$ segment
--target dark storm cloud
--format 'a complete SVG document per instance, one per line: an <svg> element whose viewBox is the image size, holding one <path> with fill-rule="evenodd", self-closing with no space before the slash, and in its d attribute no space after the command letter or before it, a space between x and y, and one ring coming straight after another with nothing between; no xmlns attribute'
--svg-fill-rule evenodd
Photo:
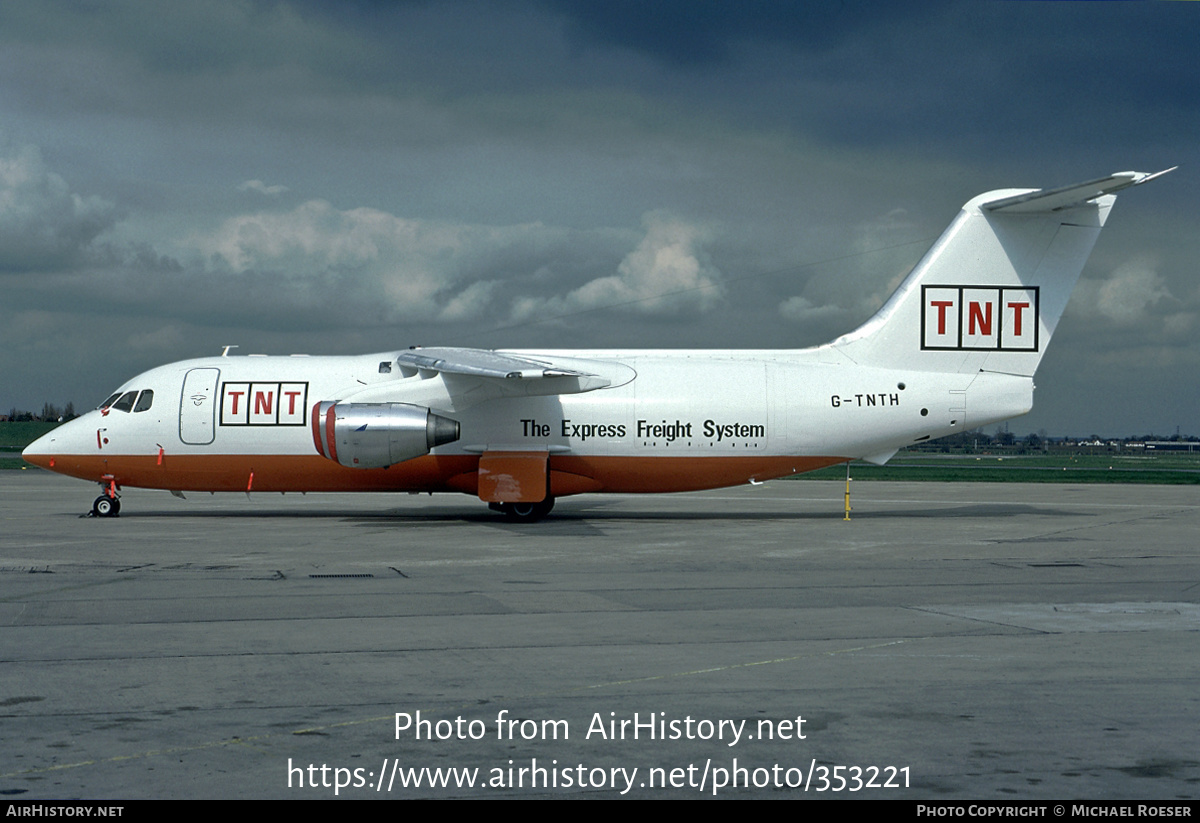
<svg viewBox="0 0 1200 823"><path fill-rule="evenodd" d="M779 43L800 51L824 50L864 30L888 26L899 20L923 19L943 4L929 3L906 7L886 2L781 3L762 0L734 3L708 0L644 3L631 0L592 3L581 0L542 0L541 5L564 15L569 22L569 35L580 44L619 47L636 51L665 62L683 66L729 63L734 47L751 47L755 44Z"/></svg>
<svg viewBox="0 0 1200 823"><path fill-rule="evenodd" d="M1022 159L1038 154L1057 154L1069 147L1102 153L1115 142L1143 137L1148 126L1178 138L1200 126L1198 74L1194 66L1197 19L1187 4L1121 3L938 3L906 4L863 2L817 4L755 3L590 3L573 0L546 0L543 5L565 16L571 38L585 48L617 47L645 56L663 69L644 80L648 87L658 82L678 94L702 93L708 103L769 124L774 123L844 145L920 147L977 158L984 154ZM681 76L706 82L691 86Z"/></svg>

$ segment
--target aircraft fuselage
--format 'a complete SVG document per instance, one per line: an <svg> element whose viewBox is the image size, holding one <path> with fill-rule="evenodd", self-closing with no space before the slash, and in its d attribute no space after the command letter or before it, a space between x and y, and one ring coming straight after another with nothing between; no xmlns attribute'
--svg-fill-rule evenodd
<svg viewBox="0 0 1200 823"><path fill-rule="evenodd" d="M795 352L606 351L515 353L560 361L584 360L612 384L581 394L476 397L455 394L452 375L402 373L392 353L351 357L218 357L186 361L150 370L125 384L117 394L153 390L152 404L144 411L94 410L60 427L25 453L27 460L75 477L126 486L189 491L456 491L475 494L479 457L486 453L547 453L552 496L584 492L661 492L703 489L771 479L863 457L886 455L907 444L944 435L1028 411L1033 382L1028 378L891 371L847 365L832 351L817 349ZM383 468L346 467L320 454L314 442L313 405L321 401L367 402L384 397L437 411L459 422L460 438L427 454ZM987 392L986 415L968 418L968 394ZM1009 398L1004 408L996 409L996 394Z"/></svg>

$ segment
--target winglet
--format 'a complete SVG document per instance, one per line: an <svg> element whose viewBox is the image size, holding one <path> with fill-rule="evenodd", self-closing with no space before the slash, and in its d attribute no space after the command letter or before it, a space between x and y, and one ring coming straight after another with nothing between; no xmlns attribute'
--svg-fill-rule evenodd
<svg viewBox="0 0 1200 823"><path fill-rule="evenodd" d="M1053 189L1032 191L983 203L980 208L993 212L1016 213L1045 213L1074 207L1108 194L1112 194L1130 187L1143 184L1175 170L1177 166L1154 173L1147 173L1132 171L1118 172L1103 178Z"/></svg>

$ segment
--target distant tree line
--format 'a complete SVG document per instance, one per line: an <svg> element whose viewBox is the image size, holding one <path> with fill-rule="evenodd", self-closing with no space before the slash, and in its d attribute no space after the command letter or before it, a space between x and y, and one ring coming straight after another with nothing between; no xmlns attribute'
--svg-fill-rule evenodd
<svg viewBox="0 0 1200 823"><path fill-rule="evenodd" d="M68 402L64 407L60 408L50 403L45 403L40 414L15 408L11 408L8 414L2 419L12 422L64 422L78 416L74 410L73 402Z"/></svg>
<svg viewBox="0 0 1200 823"><path fill-rule="evenodd" d="M908 451L928 451L946 453L975 453L997 451L1012 453L1023 453L1056 451L1067 449L1089 448L1118 449L1141 446L1148 442L1200 442L1199 437L1176 434L1166 436L1151 434L1113 438L1093 434L1086 436L1049 437L1044 430L1019 437L1004 428L999 428L995 433L989 434L981 430L966 431L907 447Z"/></svg>

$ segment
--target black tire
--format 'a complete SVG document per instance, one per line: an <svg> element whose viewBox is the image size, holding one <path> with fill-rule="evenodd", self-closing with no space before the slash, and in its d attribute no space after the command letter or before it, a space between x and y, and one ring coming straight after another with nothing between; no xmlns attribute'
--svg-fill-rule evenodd
<svg viewBox="0 0 1200 823"><path fill-rule="evenodd" d="M118 517L120 509L120 503L118 499L105 494L98 497L93 503L92 512L95 517Z"/></svg>
<svg viewBox="0 0 1200 823"><path fill-rule="evenodd" d="M544 501L533 503L509 503L501 504L501 509L505 516L510 522L525 523L535 522L545 517L553 509L555 501L553 497L547 497Z"/></svg>

